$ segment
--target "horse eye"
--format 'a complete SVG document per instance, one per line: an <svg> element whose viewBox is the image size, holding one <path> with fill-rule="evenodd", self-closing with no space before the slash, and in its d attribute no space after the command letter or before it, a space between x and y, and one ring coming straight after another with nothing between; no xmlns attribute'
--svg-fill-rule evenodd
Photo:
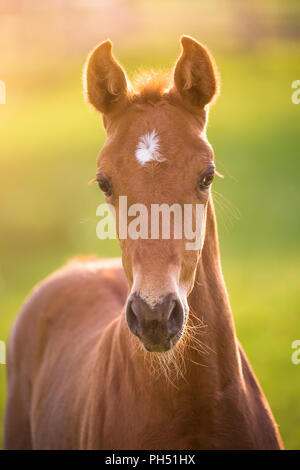
<svg viewBox="0 0 300 470"><path fill-rule="evenodd" d="M205 175L199 180L198 186L199 184L200 189L206 189L212 184L214 177L214 173L210 173Z"/></svg>
<svg viewBox="0 0 300 470"><path fill-rule="evenodd" d="M106 196L110 196L112 193L112 188L111 183L107 179L102 177L102 178L99 179L98 182L99 187L101 190L105 195Z"/></svg>

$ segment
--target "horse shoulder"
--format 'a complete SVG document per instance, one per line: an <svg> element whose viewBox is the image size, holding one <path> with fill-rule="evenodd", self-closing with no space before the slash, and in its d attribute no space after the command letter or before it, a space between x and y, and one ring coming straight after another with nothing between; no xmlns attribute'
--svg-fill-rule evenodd
<svg viewBox="0 0 300 470"><path fill-rule="evenodd" d="M49 276L34 288L17 317L10 335L7 354L8 386L8 396L6 414L6 447L30 448L31 444L29 424L30 420L30 409L37 386L37 379L46 364L50 371L52 366L59 358L60 352L71 350L74 343L74 337L79 337L79 332L82 339L75 342L78 353L86 347L88 341L99 332L99 336L106 328L121 312L127 296L127 285L121 264L118 260L92 259L74 259Z"/></svg>
<svg viewBox="0 0 300 470"><path fill-rule="evenodd" d="M18 354L19 348L24 349L21 354L28 350L29 343L36 343L39 338L45 341L45 332L56 322L63 323L64 321L68 322L68 317L75 319L87 318L86 312L97 309L101 318L101 312L114 305L118 307L117 312L110 308L111 318L107 318L103 315L107 321L111 320L120 313L121 309L125 302L127 294L127 285L122 267L118 259L114 259L78 258L71 261L36 285L26 301L16 320L11 333L9 343L9 350L14 354Z"/></svg>

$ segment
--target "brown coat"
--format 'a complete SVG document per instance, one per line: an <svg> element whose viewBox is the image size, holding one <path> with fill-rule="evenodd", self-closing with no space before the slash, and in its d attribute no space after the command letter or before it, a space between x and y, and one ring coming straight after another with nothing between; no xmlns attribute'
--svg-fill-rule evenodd
<svg viewBox="0 0 300 470"><path fill-rule="evenodd" d="M86 69L88 97L92 104L103 113L108 140L99 157L97 178L105 176L113 183L113 193L107 193L108 201L114 204L118 213L117 195L128 194L129 203L138 201L148 205L152 202L184 203L199 200L207 207L207 219L204 247L198 252L185 252L183 240L121 240L123 269L120 260L75 259L37 286L19 315L10 338L8 354L8 396L6 409L5 448L64 449L280 449L282 444L272 413L236 336L231 310L221 270L215 216L209 187L195 190L196 179L213 166L213 152L205 137L206 106L218 92L215 65L205 48L190 38L184 36L182 54L175 68L173 87L166 93L160 85L151 83L135 94L128 89L126 75L111 54L111 43L105 42L92 53ZM126 323L125 308L129 288L131 293L144 295L153 302L172 289L177 292L179 306L187 300L189 311L186 323L170 350L162 353L146 352L142 345L144 338L133 336ZM141 168L132 156L137 140L154 122L160 133L162 152L166 157L165 162Z"/></svg>

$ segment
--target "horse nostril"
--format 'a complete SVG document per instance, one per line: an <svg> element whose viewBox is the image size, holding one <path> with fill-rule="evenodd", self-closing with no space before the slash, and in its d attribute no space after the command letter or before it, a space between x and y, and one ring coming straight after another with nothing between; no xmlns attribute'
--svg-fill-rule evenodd
<svg viewBox="0 0 300 470"><path fill-rule="evenodd" d="M168 320L168 331L170 335L170 338L173 338L179 332L182 327L183 321L183 309L180 302L178 300L174 300L174 305L170 313Z"/></svg>
<svg viewBox="0 0 300 470"><path fill-rule="evenodd" d="M170 340L174 338L182 328L183 321L184 317L182 304L175 294L168 294L159 302L154 305L149 305L139 294L133 293L128 301L126 309L126 318L127 324L132 333L142 341L146 348L156 347L150 351L157 350L167 350L170 346Z"/></svg>
<svg viewBox="0 0 300 470"><path fill-rule="evenodd" d="M126 313L126 317L128 325L133 334L134 334L139 337L139 332L138 334L139 328L139 322L137 316L134 312L132 306L133 301L130 301L127 306Z"/></svg>

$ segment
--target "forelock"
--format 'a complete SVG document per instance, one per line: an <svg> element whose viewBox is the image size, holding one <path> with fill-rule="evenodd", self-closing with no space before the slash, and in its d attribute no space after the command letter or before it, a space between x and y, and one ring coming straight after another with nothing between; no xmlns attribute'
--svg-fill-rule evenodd
<svg viewBox="0 0 300 470"><path fill-rule="evenodd" d="M133 85L134 91L133 100L147 103L148 102L156 102L162 100L164 96L166 96L170 88L171 81L169 72L161 71L143 71L134 77L133 81Z"/></svg>

